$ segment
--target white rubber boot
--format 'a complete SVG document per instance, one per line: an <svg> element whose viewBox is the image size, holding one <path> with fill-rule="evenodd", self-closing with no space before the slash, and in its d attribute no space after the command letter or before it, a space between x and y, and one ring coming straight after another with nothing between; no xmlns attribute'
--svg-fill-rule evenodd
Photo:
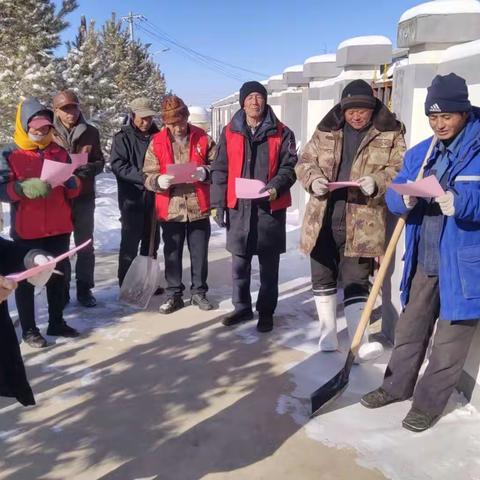
<svg viewBox="0 0 480 480"><path fill-rule="evenodd" d="M378 342L369 342L368 339L368 327L367 327L362 338L359 350L354 362L358 364L359 363L373 360L379 357L383 352L383 346ZM348 305L345 305L344 310L350 342L352 342L354 336L366 303L367 302L359 302Z"/></svg>
<svg viewBox="0 0 480 480"><path fill-rule="evenodd" d="M318 344L320 351L334 351L338 350L337 326L336 321L336 308L337 304L336 299L336 294L323 296L318 295L314 296L320 327L320 336Z"/></svg>

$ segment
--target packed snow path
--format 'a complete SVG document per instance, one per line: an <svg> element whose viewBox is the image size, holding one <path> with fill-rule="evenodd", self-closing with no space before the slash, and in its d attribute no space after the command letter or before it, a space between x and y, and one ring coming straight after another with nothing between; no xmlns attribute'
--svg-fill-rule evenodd
<svg viewBox="0 0 480 480"><path fill-rule="evenodd" d="M221 326L219 319L230 307L230 258L223 248L224 233L214 227L210 257L210 297L220 308L206 313L190 306L167 317L157 313L161 297L154 298L147 312L139 312L117 303L116 271L119 230L113 178L105 175L99 183L96 245L98 249L97 288L98 307L90 310L80 308L75 301L65 310L67 321L82 331L80 340L59 340L42 352L21 345L38 406L26 409L6 399L0 399L0 479L132 479L190 480L199 479L382 479L479 479L480 415L458 395L451 399L446 416L431 430L417 435L401 429L401 421L410 407L407 401L374 411L359 406L360 395L380 384L388 353L376 364L357 366L352 372L349 390L327 412L308 422L310 392L337 372L344 363L344 353L323 354L316 352L317 330L309 285L308 260L297 253L298 229L289 225L289 252L281 261L281 293L274 332L259 335L253 321L232 330ZM40 329L46 329L45 293L39 296ZM258 290L258 268L253 269L252 290ZM345 331L341 333L342 350L347 351ZM189 266L186 258L183 272L188 280Z"/></svg>

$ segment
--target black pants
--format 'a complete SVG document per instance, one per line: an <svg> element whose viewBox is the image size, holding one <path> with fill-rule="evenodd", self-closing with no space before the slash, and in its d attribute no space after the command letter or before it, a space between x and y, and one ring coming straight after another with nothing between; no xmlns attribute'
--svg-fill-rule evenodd
<svg viewBox="0 0 480 480"><path fill-rule="evenodd" d="M72 201L72 216L74 229L73 234L76 247L91 238L93 242L77 252L77 256L75 268L77 287L86 289L90 289L94 287L94 273L95 261L93 241L95 199L94 196L80 197ZM71 281L71 268L70 261L67 260L66 267L66 284L68 289Z"/></svg>
<svg viewBox="0 0 480 480"><path fill-rule="evenodd" d="M49 323L52 324L63 322L63 311L65 303L65 299L66 279L65 274L68 258L56 264L56 269L64 274L64 275L53 274L46 285L48 305ZM38 331L35 321L34 294L34 286L25 281L19 283L15 293L16 302L23 335L30 331ZM40 249L44 250L53 256L57 256L69 250L70 234L61 235L31 240L20 240L19 243L31 249Z"/></svg>
<svg viewBox="0 0 480 480"><path fill-rule="evenodd" d="M152 210L154 207L152 196L147 194L144 201L134 206L124 201L125 208L121 211L121 238L119 254L118 277L120 287L133 260L138 254L140 244L140 255L147 256L149 252L149 242L152 225ZM157 222L155 231L153 255L155 259L160 242L160 237L159 226Z"/></svg>
<svg viewBox="0 0 480 480"><path fill-rule="evenodd" d="M311 264L312 286L314 295L331 295L336 293L337 281L340 276L344 291L344 302L349 303L367 300L369 292L369 277L373 259L358 257L348 257L344 256L346 233L344 224L336 228L326 224L321 230L315 246L310 255Z"/></svg>
<svg viewBox="0 0 480 480"><path fill-rule="evenodd" d="M440 309L438 278L426 276L419 265L412 282L410 298L397 323L395 334L395 343L382 386L387 392L397 398L406 399L413 395L413 406L432 415L440 415L444 409L450 396L459 380L477 322L476 320L452 321L441 319L436 322ZM435 322L437 326L433 339L433 344L427 367L423 376L417 383L418 374L425 357L430 338L434 332Z"/></svg>
<svg viewBox="0 0 480 480"><path fill-rule="evenodd" d="M256 305L256 310L262 313L273 314L277 305L278 299L278 279L280 254L276 252L263 252L258 254L260 270L260 288ZM232 301L236 311L247 310L252 310L252 303L250 291L252 254L242 255L232 254L232 278L233 284Z"/></svg>
<svg viewBox="0 0 480 480"><path fill-rule="evenodd" d="M208 290L207 280L208 274L208 246L211 230L209 218L203 219L191 222L161 222L162 234L164 245L165 275L167 286L167 293L169 297L176 296L181 296L186 287L182 282L182 258L185 239L187 237L187 244L190 255L191 267L191 285L190 290L192 294L205 294Z"/></svg>

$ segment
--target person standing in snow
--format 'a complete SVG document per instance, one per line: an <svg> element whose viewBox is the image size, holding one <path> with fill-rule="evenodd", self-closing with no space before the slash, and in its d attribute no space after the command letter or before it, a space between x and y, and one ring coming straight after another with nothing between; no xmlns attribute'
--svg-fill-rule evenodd
<svg viewBox="0 0 480 480"><path fill-rule="evenodd" d="M403 278L401 283L403 311L396 325L395 343L382 386L364 396L360 403L369 408L377 408L413 397L412 407L402 422L404 428L417 432L428 429L440 416L459 379L480 315L480 123L480 108L471 106L465 80L453 73L445 76L436 75L427 91L425 110L430 125L438 141L425 165L423 161L433 138L427 139L407 151L403 167L393 183L404 183L415 180L421 168L423 177L434 175L443 187L445 194L429 200L396 194L392 189L387 192L387 206L394 215L407 215ZM433 342L425 372L419 380L419 372L432 334Z"/></svg>
<svg viewBox="0 0 480 480"><path fill-rule="evenodd" d="M15 397L23 406L35 405L34 395L28 382L15 330L8 311L7 298L17 287L17 283L3 276L26 269L25 268L47 260L47 253L39 250L31 250L14 242L0 238L0 396ZM27 281L38 286L44 285L50 277L52 270L39 273Z"/></svg>
<svg viewBox="0 0 480 480"><path fill-rule="evenodd" d="M140 255L147 256L149 249L149 241L151 229L155 227L154 250L155 256L159 246L159 226L152 226L152 216L154 208L154 194L145 188L143 169L145 155L152 136L159 131L154 122L154 116L158 115L149 99L145 97L140 97L135 99L129 104L130 116L128 123L114 136L110 156L111 167L117 181L118 204L121 215L121 238L119 254L118 275L119 286L122 286L124 278L132 262L137 255L140 247Z"/></svg>
<svg viewBox="0 0 480 480"><path fill-rule="evenodd" d="M30 97L19 104L17 111L13 144L5 146L0 155L0 200L11 204L11 238L29 249L42 249L56 256L69 250L70 237L73 227L71 217L71 199L79 195L81 188L81 181L74 175L63 184L52 188L48 183L40 178L45 158L62 163L69 163L70 159L67 151L53 142L53 112L45 107L36 98ZM52 336L75 337L80 334L65 322L63 316L66 286L65 276L67 259L56 266L61 273L52 276L46 285L47 291L49 322L47 334ZM47 346L47 342L38 329L35 322L34 287L26 282L21 282L15 292L16 302L24 340L32 347L42 348Z"/></svg>
<svg viewBox="0 0 480 480"><path fill-rule="evenodd" d="M103 153L101 149L99 132L94 126L86 122L80 109L80 105L77 95L71 90L65 90L58 93L53 100L55 130L53 136L54 141L71 153L88 153L88 163L77 168L73 174L82 179L82 190L79 196L72 200L72 213L74 241L77 246L92 238L91 243L77 253L76 270L77 299L80 304L86 307L96 307L96 300L91 291L94 286L94 272L95 262L93 241L94 225L95 193L95 176L103 171L104 163ZM67 284L66 297L67 303L70 297L69 292L71 271L69 261L67 267Z"/></svg>
<svg viewBox="0 0 480 480"><path fill-rule="evenodd" d="M340 101L320 122L311 139L306 145L296 168L298 179L310 196L303 221L301 236L301 250L310 255L311 263L312 287L320 325L319 350L324 351L334 351L338 349L336 314L337 304L337 279L341 276L344 293L344 309L349 337L353 338L369 293L369 280L374 258L384 254L386 229L386 207L384 197L387 187L400 169L405 149L404 128L382 102L374 97L372 88L364 80L354 80L344 88ZM330 193L328 183L337 181L356 181L360 186L337 189ZM382 346L376 342L370 345L372 355L381 353ZM362 343L368 343L367 330Z"/></svg>
<svg viewBox="0 0 480 480"><path fill-rule="evenodd" d="M227 228L227 249L232 255L233 304L234 310L223 318L222 323L228 327L253 318L250 288L252 256L257 254L260 266L260 280L261 284L256 306L259 315L257 329L263 333L273 329L273 316L278 300L278 278L280 254L286 252L286 210L291 204L290 190L296 179L294 169L297 159L295 139L292 131L278 120L267 102L267 91L260 82L251 81L243 84L240 90L239 100L241 109L235 113L230 123L224 128L219 141L218 154L212 166L212 206L216 207L215 220L219 226ZM255 200L237 199L235 189L235 178L259 179L267 185L261 192L268 192L268 197Z"/></svg>
<svg viewBox="0 0 480 480"><path fill-rule="evenodd" d="M205 295L208 290L207 280L208 272L208 246L210 235L210 187L208 183L210 174L210 163L214 157L216 148L213 140L203 130L188 123L189 111L182 99L174 95L164 97L161 108L161 115L165 128L153 136L146 154L144 168L146 188L155 193L155 202L157 217L161 224L164 247L165 275L167 286L167 299L160 307L160 313L169 314L183 307L184 303L182 298L185 287L182 281L182 259L184 243L186 237L191 261L191 304L205 311L214 308ZM167 165L193 163L197 165L193 183L174 184L174 176L167 173Z"/></svg>

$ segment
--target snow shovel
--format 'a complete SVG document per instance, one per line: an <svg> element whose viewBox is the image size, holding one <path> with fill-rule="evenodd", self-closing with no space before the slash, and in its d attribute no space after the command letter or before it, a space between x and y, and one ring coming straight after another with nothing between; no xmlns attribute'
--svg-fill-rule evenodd
<svg viewBox="0 0 480 480"><path fill-rule="evenodd" d="M145 309L154 293L160 284L160 267L157 259L153 258L153 254L155 234L157 224L155 206L153 206L153 210L150 235L148 256L139 255L135 257L126 274L120 289L119 300L129 305Z"/></svg>
<svg viewBox="0 0 480 480"><path fill-rule="evenodd" d="M371 290L350 347L344 367L331 379L311 394L311 417L315 416L322 407L333 402L344 392L348 385L350 372L355 357L358 352L363 335L369 323L371 314L380 289L382 285L388 268L395 252L396 247L405 225L407 214L398 219ZM437 141L436 137L434 136L424 159L421 167L417 176L417 181L423 176L423 169L429 158Z"/></svg>

